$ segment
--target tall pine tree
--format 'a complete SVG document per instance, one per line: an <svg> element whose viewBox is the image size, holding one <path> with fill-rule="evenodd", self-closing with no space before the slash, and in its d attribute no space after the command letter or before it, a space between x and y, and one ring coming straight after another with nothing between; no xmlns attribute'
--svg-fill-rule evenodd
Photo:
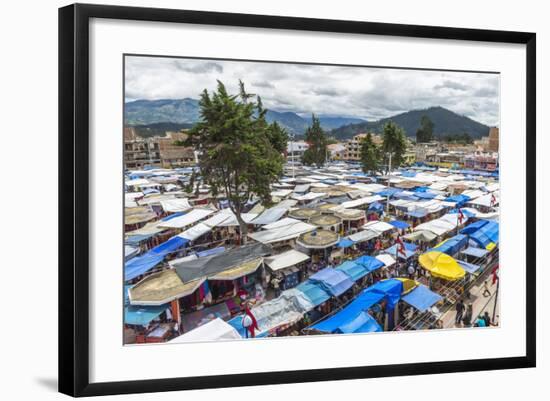
<svg viewBox="0 0 550 401"><path fill-rule="evenodd" d="M305 133L305 141L308 143L309 147L304 153L302 162L306 165L312 165L314 164L318 167L322 166L326 161L327 153L327 146L328 144L326 135L320 124L320 121L313 113L312 118L312 125L308 127Z"/></svg>
<svg viewBox="0 0 550 401"><path fill-rule="evenodd" d="M266 206L271 202L270 185L282 176L284 160L282 153L286 144L286 132L276 125L268 124L265 118L266 111L263 107L260 99L253 100L253 96L245 91L244 84L240 81L240 94L230 96L222 82L218 81L217 91L211 94L204 90L199 103L200 107L201 119L191 130L186 144L195 148L199 153L199 164L201 176L205 183L209 185L214 196L221 194L228 200L230 209L234 213L239 224L242 243L246 243L247 235L247 225L242 217L247 202L253 197L258 197Z"/></svg>
<svg viewBox="0 0 550 401"><path fill-rule="evenodd" d="M368 133L366 137L361 141L360 156L362 169L364 173L374 174L379 170L380 162L380 151L374 142L373 142L371 133Z"/></svg>
<svg viewBox="0 0 550 401"><path fill-rule="evenodd" d="M384 125L383 130L383 141L382 150L388 163L388 168L395 168L401 166L403 163L403 157L406 151L407 144L404 129L396 124L392 120ZM391 166L389 166L389 156L391 153Z"/></svg>

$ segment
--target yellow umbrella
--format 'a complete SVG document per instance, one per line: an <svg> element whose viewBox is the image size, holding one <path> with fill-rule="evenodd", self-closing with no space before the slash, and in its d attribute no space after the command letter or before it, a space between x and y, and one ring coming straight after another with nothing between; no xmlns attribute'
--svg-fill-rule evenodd
<svg viewBox="0 0 550 401"><path fill-rule="evenodd" d="M430 251L419 256L419 261L420 265L431 273L435 277L437 277L452 281L465 277L465 271L457 262L454 258L444 253L436 251Z"/></svg>

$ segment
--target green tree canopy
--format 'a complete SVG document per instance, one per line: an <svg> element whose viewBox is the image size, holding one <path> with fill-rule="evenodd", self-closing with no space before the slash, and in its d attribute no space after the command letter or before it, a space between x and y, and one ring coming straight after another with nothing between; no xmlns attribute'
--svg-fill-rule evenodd
<svg viewBox="0 0 550 401"><path fill-rule="evenodd" d="M320 120L314 115L312 115L312 125L308 127L305 133L305 141L308 143L309 147L304 153L302 162L306 165L311 165L315 164L318 168L326 162L327 148L328 143L326 135L320 124Z"/></svg>
<svg viewBox="0 0 550 401"><path fill-rule="evenodd" d="M245 91L244 84L240 81L240 94L230 95L222 82L218 81L217 91L211 94L204 90L199 101L201 120L190 130L186 145L195 147L199 154L199 166L203 181L210 186L213 195L224 194L229 201L229 206L235 215L239 224L242 241L246 243L247 227L241 215L247 202L254 197L258 197L266 205L271 203L270 184L282 177L284 160L282 152L286 146L287 134L280 126L267 123L265 117L266 112L259 97L252 101L253 96Z"/></svg>
<svg viewBox="0 0 550 401"><path fill-rule="evenodd" d="M388 159L388 167L395 168L401 166L403 163L403 157L406 151L407 144L404 129L391 121L384 125L383 130L383 140L382 151L387 161ZM389 156L391 153L391 166L389 166Z"/></svg>
<svg viewBox="0 0 550 401"><path fill-rule="evenodd" d="M363 172L373 174L379 170L380 164L380 150L373 141L371 133L368 133L366 137L362 140L361 144L360 155L361 163Z"/></svg>
<svg viewBox="0 0 550 401"><path fill-rule="evenodd" d="M433 133L434 125L428 116L424 115L421 118L420 127L416 133L416 143L425 143L430 142L433 138Z"/></svg>

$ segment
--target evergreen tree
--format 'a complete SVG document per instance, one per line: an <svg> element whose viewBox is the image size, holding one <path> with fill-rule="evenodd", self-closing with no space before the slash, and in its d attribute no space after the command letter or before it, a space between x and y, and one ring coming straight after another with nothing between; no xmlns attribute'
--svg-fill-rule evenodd
<svg viewBox="0 0 550 401"><path fill-rule="evenodd" d="M302 162L306 165L312 165L314 164L318 167L322 166L326 161L327 149L327 138L325 133L320 124L320 121L313 113L312 118L312 125L308 127L305 133L305 141L308 143L309 147L304 153Z"/></svg>
<svg viewBox="0 0 550 401"><path fill-rule="evenodd" d="M360 154L362 169L364 173L374 174L379 170L380 158L380 151L377 146L373 142L371 133L368 133L366 137L361 144Z"/></svg>
<svg viewBox="0 0 550 401"><path fill-rule="evenodd" d="M433 138L433 134L434 124L427 115L423 115L420 122L421 126L416 133L416 139L417 143L425 143L430 142Z"/></svg>
<svg viewBox="0 0 550 401"><path fill-rule="evenodd" d="M382 151L388 162L388 168L395 168L401 166L403 163L403 157L406 151L407 144L404 129L391 121L384 125L383 130L383 140ZM391 154L391 166L389 166L389 154Z"/></svg>
<svg viewBox="0 0 550 401"><path fill-rule="evenodd" d="M217 91L211 95L204 89L199 103L201 119L190 131L185 145L192 146L199 152L199 164L201 176L205 183L211 186L212 195L223 194L229 202L230 209L234 213L239 224L242 243L246 243L247 235L247 226L242 217L246 203L253 197L258 197L267 206L271 201L271 183L276 182L283 173L282 143L286 143L286 133L279 127L268 124L265 118L266 111L263 107L259 98L254 102L251 95L246 92L243 83L239 81L240 95L230 95L222 82L218 81Z"/></svg>

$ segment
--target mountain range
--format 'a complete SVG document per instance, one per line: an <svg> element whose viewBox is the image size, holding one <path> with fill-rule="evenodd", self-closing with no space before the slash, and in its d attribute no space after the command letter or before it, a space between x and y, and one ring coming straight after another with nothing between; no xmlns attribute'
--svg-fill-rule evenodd
<svg viewBox="0 0 550 401"><path fill-rule="evenodd" d="M187 129L189 124L193 124L199 120L200 116L200 109L198 100L189 98L179 99L138 100L125 103L125 125L138 127L138 134L144 133L146 137L148 128L151 133L163 128L163 124L172 123L171 129L180 126ZM311 117L302 117L296 113L292 112L281 112L272 110L268 110L266 114L266 118L269 123L276 121L290 132L300 135L304 133L307 128L311 123ZM328 131L345 125L362 123L367 122L363 119L338 116L320 115L319 117L322 127Z"/></svg>
<svg viewBox="0 0 550 401"><path fill-rule="evenodd" d="M434 133L435 137L448 135L467 133L474 138L488 135L489 127L465 116L457 114L447 109L438 106L422 110L413 110L390 117L374 121L367 121L361 118L326 115L318 115L321 125L329 134L337 139L347 139L358 133L365 132L372 132L381 133L384 124L390 120L404 128L407 136L415 136L417 130L420 126L420 119L426 114L434 124ZM190 127L200 119L200 108L198 100L189 98L179 99L139 100L126 102L124 116L126 125L135 127L138 134L145 137L157 135L164 135L164 131L173 131ZM300 116L296 112L268 110L266 117L268 122L276 121L290 132L300 137L311 123L311 117Z"/></svg>
<svg viewBox="0 0 550 401"><path fill-rule="evenodd" d="M394 122L405 130L407 136L411 137L415 136L420 125L421 117L426 116L433 122L434 126L433 133L435 138L444 137L448 135L468 133L473 138L478 138L488 135L490 127L474 120L464 115L460 115L442 107L438 106L419 110L414 110L403 113L376 121L345 125L332 130L332 135L337 138L341 139L345 139L362 132L369 132L382 133L384 124L390 121Z"/></svg>

